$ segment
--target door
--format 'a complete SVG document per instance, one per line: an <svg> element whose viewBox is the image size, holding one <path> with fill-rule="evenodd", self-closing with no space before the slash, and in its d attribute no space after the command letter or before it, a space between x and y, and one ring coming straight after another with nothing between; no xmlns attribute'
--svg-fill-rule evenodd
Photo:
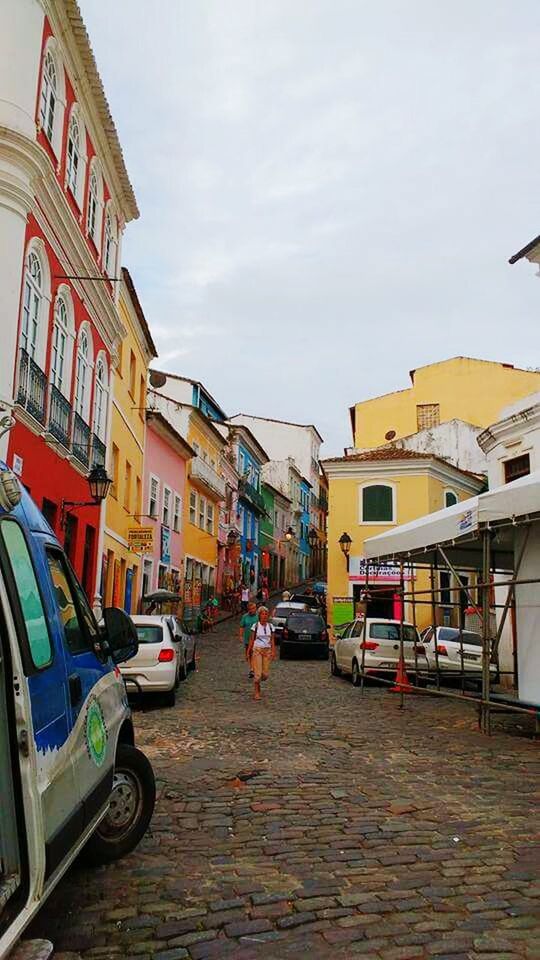
<svg viewBox="0 0 540 960"><path fill-rule="evenodd" d="M16 811L16 784L18 787L18 768L14 770L13 761L17 757L15 724L9 699L13 686L10 652L8 646L8 630L4 621L3 611L0 611L0 781L2 792L2 802L0 806L0 937L7 922L13 919L15 898L22 893L23 880L22 869L22 861L19 837L22 833L23 824L18 823ZM18 806L22 816L22 805Z"/></svg>
<svg viewBox="0 0 540 960"><path fill-rule="evenodd" d="M124 609L126 613L131 614L132 591L134 572L132 568L128 568L126 572L125 594L124 603Z"/></svg>

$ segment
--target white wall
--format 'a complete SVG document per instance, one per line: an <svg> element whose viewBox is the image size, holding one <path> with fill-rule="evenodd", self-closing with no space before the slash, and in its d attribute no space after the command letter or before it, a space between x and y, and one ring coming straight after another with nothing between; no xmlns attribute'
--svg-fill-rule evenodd
<svg viewBox="0 0 540 960"><path fill-rule="evenodd" d="M540 583L516 586L516 613L518 652L518 670L519 696L522 700L540 703ZM540 578L540 522L531 523L529 534L518 578L527 579ZM526 535L526 527L516 528L515 555L519 556L523 540Z"/></svg>
<svg viewBox="0 0 540 960"><path fill-rule="evenodd" d="M6 127L33 140L36 139L35 114L39 67L44 20L43 6L36 0L0 0L0 127Z"/></svg>
<svg viewBox="0 0 540 960"><path fill-rule="evenodd" d="M461 469L484 475L487 471L487 457L476 441L482 429L458 419L454 419L443 423L435 427L421 431L388 444L391 448L406 449L422 453L429 453L444 459ZM364 452L359 450L349 452Z"/></svg>
<svg viewBox="0 0 540 960"><path fill-rule="evenodd" d="M540 394L536 393L517 402L503 411L504 417L480 434L480 440L487 455L488 479L490 490L505 483L505 462L525 454L529 455L531 473L540 470Z"/></svg>
<svg viewBox="0 0 540 960"><path fill-rule="evenodd" d="M278 461L293 457L302 475L312 484L315 495L319 494L318 466L316 472L312 467L312 445L315 461L319 460L320 441L309 426L283 423L275 420L267 420L243 414L239 414L231 418L231 422L242 423L248 427L271 459Z"/></svg>

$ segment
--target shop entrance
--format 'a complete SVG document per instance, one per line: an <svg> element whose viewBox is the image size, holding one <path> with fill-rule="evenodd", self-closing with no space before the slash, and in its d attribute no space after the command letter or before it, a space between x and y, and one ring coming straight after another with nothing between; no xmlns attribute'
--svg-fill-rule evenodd
<svg viewBox="0 0 540 960"><path fill-rule="evenodd" d="M396 608L397 606L393 589L382 589L370 584L368 588L369 596L367 607L367 617L379 617L385 619L394 619L396 615ZM365 584L353 584L353 595L355 603L355 610L365 591Z"/></svg>

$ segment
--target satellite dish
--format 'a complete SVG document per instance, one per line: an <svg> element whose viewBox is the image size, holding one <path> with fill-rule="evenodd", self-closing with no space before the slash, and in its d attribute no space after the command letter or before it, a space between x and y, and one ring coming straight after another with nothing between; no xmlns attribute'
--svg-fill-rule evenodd
<svg viewBox="0 0 540 960"><path fill-rule="evenodd" d="M152 387L158 389L164 386L167 380L167 376L163 373L159 371L155 370L151 370L149 379Z"/></svg>
<svg viewBox="0 0 540 960"><path fill-rule="evenodd" d="M396 431L394 430L389 430L385 435L385 440L390 441L394 439L396 435Z"/></svg>

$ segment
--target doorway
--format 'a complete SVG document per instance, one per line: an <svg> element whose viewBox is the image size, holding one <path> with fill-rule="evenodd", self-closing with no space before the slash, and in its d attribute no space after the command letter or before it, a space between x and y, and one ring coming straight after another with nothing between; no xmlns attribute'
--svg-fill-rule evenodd
<svg viewBox="0 0 540 960"><path fill-rule="evenodd" d="M381 589L374 585L368 585L368 589L369 593L367 605L367 617L372 617L384 619L393 619L395 614L395 597L393 589ZM365 590L365 584L353 584L353 597L356 609L357 603L360 603Z"/></svg>

